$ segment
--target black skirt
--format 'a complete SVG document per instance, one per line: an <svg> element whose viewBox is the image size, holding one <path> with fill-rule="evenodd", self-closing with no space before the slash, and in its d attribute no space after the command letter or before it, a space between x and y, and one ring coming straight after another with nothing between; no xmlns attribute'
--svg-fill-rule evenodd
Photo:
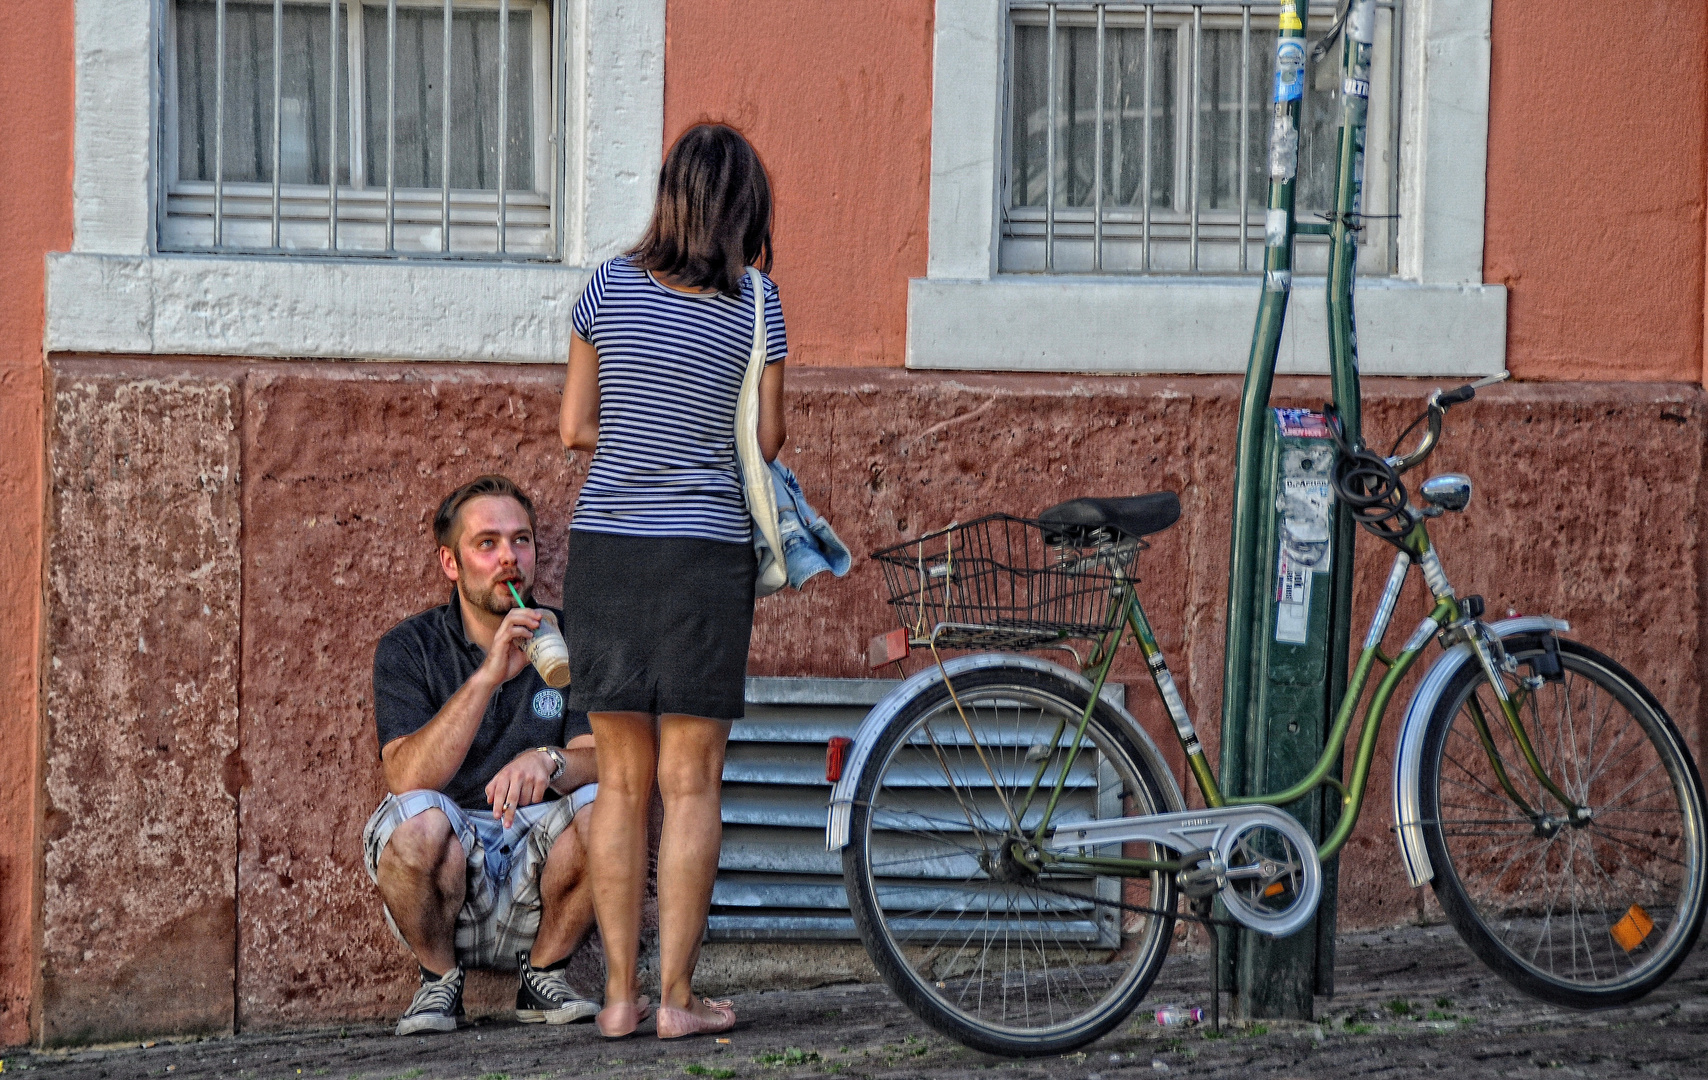
<svg viewBox="0 0 1708 1080"><path fill-rule="evenodd" d="M563 585L564 632L570 653L571 675L567 708L591 712L640 712L653 715L680 714L727 721L743 716L746 667L751 634L757 560L752 546L694 538L629 536L572 530Z"/></svg>

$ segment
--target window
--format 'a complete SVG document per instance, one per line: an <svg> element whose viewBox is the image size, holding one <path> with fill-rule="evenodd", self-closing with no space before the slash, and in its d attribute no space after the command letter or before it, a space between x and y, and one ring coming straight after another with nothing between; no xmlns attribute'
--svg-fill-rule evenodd
<svg viewBox="0 0 1708 1080"><path fill-rule="evenodd" d="M557 258L559 178L553 151L560 49L551 4L542 0L388 0L175 0L169 25L162 131L165 192L160 246L165 250L467 258Z"/></svg>
<svg viewBox="0 0 1708 1080"><path fill-rule="evenodd" d="M1270 61L1280 4L1274 0L935 0L927 274L910 282L907 363L913 368L1090 372L1242 373L1258 294L1251 276L1261 265L1263 222L1255 208L1266 197ZM1505 368L1505 287L1482 282L1492 0L1378 0L1356 301L1361 370L1368 374L1475 376ZM1278 370L1289 374L1327 371L1326 244L1301 236ZM1337 121L1336 66L1324 62L1310 76L1296 213L1303 222L1328 209L1326 154ZM1310 0L1310 28L1324 30L1332 18L1327 0Z"/></svg>
<svg viewBox="0 0 1708 1080"><path fill-rule="evenodd" d="M1247 0L1203 0L1197 4L1120 2L1059 4L1050 0L1014 0L1008 5L1006 113L1000 269L1011 272L1246 273L1261 269L1276 7ZM1331 209L1339 112L1339 49L1333 49L1313 70L1302 123L1296 206L1300 220ZM1398 0L1382 0L1378 7L1379 71L1389 77L1374 80L1367 145L1386 148L1368 155L1366 206L1387 206L1396 150L1398 65L1390 62ZM1362 272L1390 272L1392 221L1372 219L1361 242ZM1324 272L1327 245L1318 238L1300 238L1297 255L1299 273ZM1311 9L1312 27L1327 28L1334 8Z"/></svg>

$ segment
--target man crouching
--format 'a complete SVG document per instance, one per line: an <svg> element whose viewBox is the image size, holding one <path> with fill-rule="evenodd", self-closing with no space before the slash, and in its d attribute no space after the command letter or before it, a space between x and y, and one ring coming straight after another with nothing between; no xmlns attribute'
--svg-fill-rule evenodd
<svg viewBox="0 0 1708 1080"><path fill-rule="evenodd" d="M523 651L544 618L557 622L560 613L532 605L535 547L533 504L512 481L485 475L448 495L433 520L441 568L455 586L450 602L403 620L380 640L374 662L375 714L388 794L365 827L365 862L383 897L388 922L419 962L421 984L396 1034L454 1030L463 1015L464 968L521 969L516 1011L521 1022L559 1024L592 1017L601 1005L566 982L563 969L590 932L594 917L585 875L587 814L578 813L597 795L595 753L587 716L565 711L563 694L547 686ZM516 606L512 586L530 606Z"/></svg>

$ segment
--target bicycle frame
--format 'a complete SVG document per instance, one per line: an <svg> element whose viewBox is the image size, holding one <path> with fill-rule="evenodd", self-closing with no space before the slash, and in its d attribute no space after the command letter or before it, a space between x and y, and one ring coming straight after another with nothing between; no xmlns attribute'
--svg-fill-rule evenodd
<svg viewBox="0 0 1708 1080"><path fill-rule="evenodd" d="M1325 860L1339 853L1358 823L1384 715L1396 689L1431 640L1444 630L1469 641L1499 700L1504 721L1531 774L1563 807L1568 817L1580 814L1579 808L1547 774L1530 740L1518 710L1523 698L1508 693L1501 678L1502 664L1487 645L1478 620L1465 618L1420 518L1407 536L1395 561L1318 762L1302 780L1281 791L1248 796L1226 796L1220 789L1132 583L1127 581L1114 601L1112 628L1097 644L1085 666L1094 689L1049 792L1049 800L1031 838L1040 850L1069 773L1082 747L1091 712L1113 664L1114 655L1129 629L1139 646L1158 693L1175 726L1177 739L1205 802L1210 807L1249 805L1288 806L1326 785L1340 794L1342 812L1333 831L1318 847L1317 858ZM1380 647L1413 564L1421 569L1435 601L1433 608L1392 658ZM1479 701L1473 698L1469 710L1478 738L1506 795L1527 818L1539 819L1544 811L1530 806L1511 781ZM1180 862L1079 855L1063 852L1041 855L1047 861L1133 875L1182 869ZM1353 719L1378 663L1385 668L1366 707L1349 780L1333 775L1349 738ZM1016 810L1016 820L1023 818L1042 788L1051 763L1047 758L1039 767ZM1054 736L1058 744L1068 725L1064 717Z"/></svg>

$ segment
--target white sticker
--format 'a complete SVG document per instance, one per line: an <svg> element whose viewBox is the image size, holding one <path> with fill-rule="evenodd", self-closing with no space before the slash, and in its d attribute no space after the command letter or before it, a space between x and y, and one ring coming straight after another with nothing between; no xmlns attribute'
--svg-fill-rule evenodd
<svg viewBox="0 0 1708 1080"><path fill-rule="evenodd" d="M1369 98L1370 86L1368 80L1351 78L1344 79L1343 90L1346 94L1362 98Z"/></svg>
<svg viewBox="0 0 1708 1080"><path fill-rule="evenodd" d="M1288 215L1286 209L1271 209L1266 211L1265 228L1266 245L1270 247L1280 247L1285 246L1287 239L1287 231Z"/></svg>
<svg viewBox="0 0 1708 1080"><path fill-rule="evenodd" d="M1373 44L1375 35L1376 7L1375 0L1354 0L1348 15L1346 32L1353 41L1367 45Z"/></svg>
<svg viewBox="0 0 1708 1080"><path fill-rule="evenodd" d="M1271 179L1285 181L1293 179L1296 174L1299 144L1299 135L1289 112L1284 112L1272 121L1268 172Z"/></svg>
<svg viewBox="0 0 1708 1080"><path fill-rule="evenodd" d="M1311 568L1296 562L1290 557L1284 541L1278 557L1276 640L1283 643L1302 644L1307 643L1313 574Z"/></svg>
<svg viewBox="0 0 1708 1080"><path fill-rule="evenodd" d="M1279 270L1277 271L1267 271L1265 275L1265 291L1278 293L1289 291L1291 283L1291 271Z"/></svg>

